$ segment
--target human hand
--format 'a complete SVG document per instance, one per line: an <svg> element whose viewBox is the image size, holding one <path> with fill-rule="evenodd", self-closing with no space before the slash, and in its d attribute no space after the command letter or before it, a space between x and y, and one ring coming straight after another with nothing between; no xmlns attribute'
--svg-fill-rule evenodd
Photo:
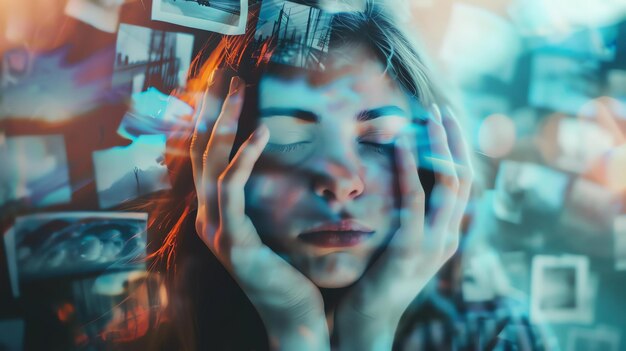
<svg viewBox="0 0 626 351"><path fill-rule="evenodd" d="M428 122L428 132L433 154L432 161L436 182L431 197L430 213L425 213L425 193L418 175L417 166L408 137L403 134L396 143L396 159L400 197L399 229L395 232L386 249L341 301L336 312L336 329L339 334L340 350L391 350L396 329L402 315L408 306L447 260L453 255L458 246L461 221L469 196L473 176L467 148L457 123L452 116L447 115L443 117L438 108L433 106L434 120Z"/></svg>
<svg viewBox="0 0 626 351"><path fill-rule="evenodd" d="M262 243L252 222L245 212L244 187L269 138L267 127L261 125L242 145L229 163L229 156L233 147L244 98L244 82L236 77L231 80L230 90L213 128L208 127L213 118L212 107L205 103L200 110L190 150L198 202L196 229L198 235L239 284L259 313L266 327L272 349L305 350L326 350L330 345L322 298L318 288L302 274Z"/></svg>

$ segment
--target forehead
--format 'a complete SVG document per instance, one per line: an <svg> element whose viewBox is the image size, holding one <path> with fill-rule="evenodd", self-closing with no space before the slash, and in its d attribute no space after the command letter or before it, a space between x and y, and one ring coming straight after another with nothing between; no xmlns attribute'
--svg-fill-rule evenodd
<svg viewBox="0 0 626 351"><path fill-rule="evenodd" d="M260 79L259 103L261 108L272 107L291 107L306 108L310 110L352 108L362 110L387 105L396 105L409 112L408 98L399 85L386 71L384 66L371 51L358 46L333 49L329 54L326 64L327 69L323 72L317 71L292 70L286 67L284 71L273 72L265 75Z"/></svg>

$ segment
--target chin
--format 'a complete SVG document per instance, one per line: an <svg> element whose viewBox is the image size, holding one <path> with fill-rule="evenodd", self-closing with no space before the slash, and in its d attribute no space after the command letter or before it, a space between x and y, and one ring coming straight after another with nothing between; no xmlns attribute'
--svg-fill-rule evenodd
<svg viewBox="0 0 626 351"><path fill-rule="evenodd" d="M342 288L350 286L360 278L365 270L366 264L356 257L344 252L345 253L333 253L317 259L315 263L303 270L301 270L314 284L320 288Z"/></svg>

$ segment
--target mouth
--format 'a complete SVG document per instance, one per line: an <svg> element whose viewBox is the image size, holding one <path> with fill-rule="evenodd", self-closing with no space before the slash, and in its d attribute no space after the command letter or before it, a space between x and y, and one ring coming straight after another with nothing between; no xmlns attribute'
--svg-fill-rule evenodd
<svg viewBox="0 0 626 351"><path fill-rule="evenodd" d="M306 243L323 248L333 248L350 247L358 245L372 236L375 232L374 230L353 220L341 220L343 221L322 224L309 229L300 234L298 238Z"/></svg>

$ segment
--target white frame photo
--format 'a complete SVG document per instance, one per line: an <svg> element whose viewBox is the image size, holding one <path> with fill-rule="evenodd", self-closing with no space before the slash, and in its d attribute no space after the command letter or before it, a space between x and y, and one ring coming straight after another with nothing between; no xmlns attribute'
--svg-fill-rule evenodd
<svg viewBox="0 0 626 351"><path fill-rule="evenodd" d="M177 13L165 9L169 2L173 1L188 2L196 2L192 0L153 0L152 7L151 19L170 23L192 28L220 33L228 35L240 35L245 33L248 15L248 0L240 0L240 10L236 24L225 23L214 19L204 18ZM205 5L196 4L200 9L208 11L207 14L218 16L227 16L227 13L210 7L210 5L205 6L208 8L200 8Z"/></svg>

